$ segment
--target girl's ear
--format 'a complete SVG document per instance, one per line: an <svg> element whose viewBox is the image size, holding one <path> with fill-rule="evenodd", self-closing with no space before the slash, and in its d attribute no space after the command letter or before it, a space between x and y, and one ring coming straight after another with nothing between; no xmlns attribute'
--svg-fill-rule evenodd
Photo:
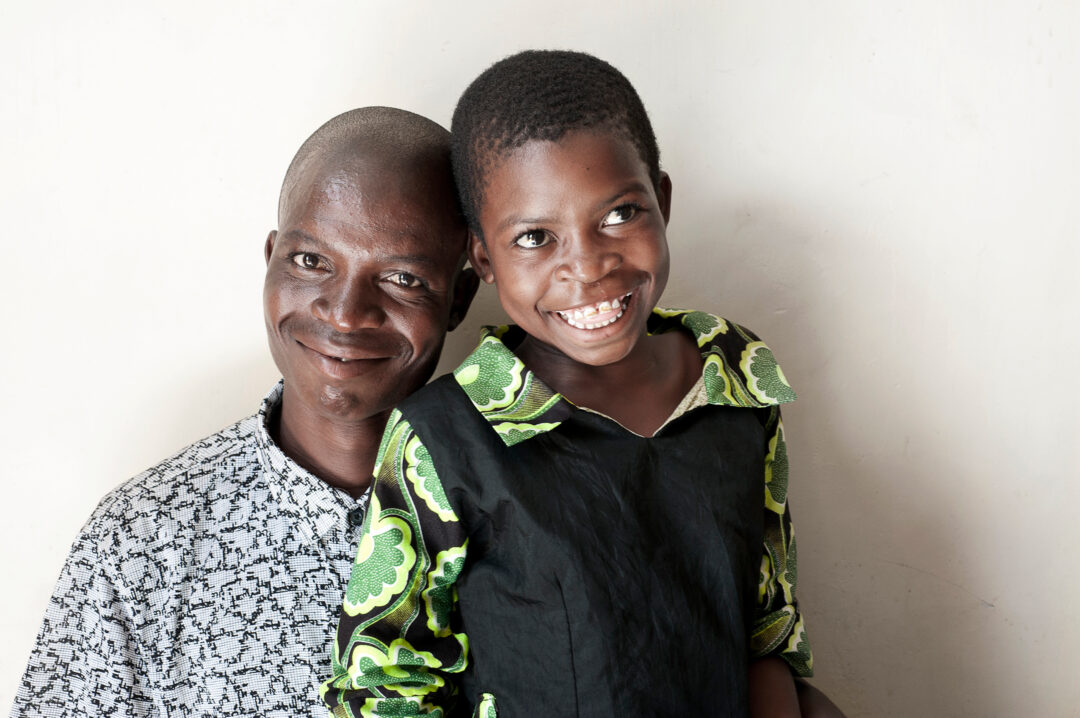
<svg viewBox="0 0 1080 718"><path fill-rule="evenodd" d="M459 325L464 318L478 288L479 282L474 269L470 266L465 266L459 273L455 283L453 296L451 302L451 310L447 330L452 331Z"/></svg>
<svg viewBox="0 0 1080 718"><path fill-rule="evenodd" d="M666 227L670 219L670 213L672 186L670 176L665 172L661 171L659 184L657 188L657 197L660 209Z"/></svg>
<svg viewBox="0 0 1080 718"><path fill-rule="evenodd" d="M485 246L482 239L474 233L470 231L469 250L469 258L472 265L480 279L489 284L493 284L495 279L490 260Z"/></svg>

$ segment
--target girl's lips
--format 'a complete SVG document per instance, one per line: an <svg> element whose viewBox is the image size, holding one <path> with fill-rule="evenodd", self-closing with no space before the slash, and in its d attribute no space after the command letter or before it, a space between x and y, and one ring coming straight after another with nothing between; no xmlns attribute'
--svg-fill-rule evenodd
<svg viewBox="0 0 1080 718"><path fill-rule="evenodd" d="M622 317L633 294L633 291L609 300L603 300L594 304L584 305L565 310L555 310L556 314L572 327L585 330L595 330L613 324Z"/></svg>

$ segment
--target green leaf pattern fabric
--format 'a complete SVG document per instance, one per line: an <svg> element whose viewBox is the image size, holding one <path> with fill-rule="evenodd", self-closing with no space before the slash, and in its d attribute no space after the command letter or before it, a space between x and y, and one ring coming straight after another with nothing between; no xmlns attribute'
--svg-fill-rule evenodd
<svg viewBox="0 0 1080 718"><path fill-rule="evenodd" d="M489 412L509 406L513 403L518 391L523 386L523 378L526 371L524 364L512 353L499 350L502 345L493 335L485 336L478 347L454 373L457 380L471 400L481 412Z"/></svg>
<svg viewBox="0 0 1080 718"><path fill-rule="evenodd" d="M455 583L464 567L468 543L435 471L430 455L401 414L394 412L385 431L372 497L343 606L342 629L349 620L352 629L339 632L335 644L334 675L322 688L323 699L336 716L444 716L442 705L457 690L446 677L464 670L468 648L467 636L451 631L451 618L456 600Z"/></svg>
<svg viewBox="0 0 1080 718"><path fill-rule="evenodd" d="M444 718L445 712L440 708L414 698L380 698L366 699L358 713L345 705L339 704L332 709L332 715L336 718L410 718L416 716L423 716L427 718Z"/></svg>
<svg viewBox="0 0 1080 718"><path fill-rule="evenodd" d="M416 495L423 500L427 507L443 521L453 521L457 520L447 499L441 483L438 479L429 453L417 437L413 436L406 444L406 477L412 482Z"/></svg>
<svg viewBox="0 0 1080 718"><path fill-rule="evenodd" d="M442 637L450 635L450 620L454 602L454 585L464 566L467 548L467 540L466 545L449 549L438 554L435 559L435 568L428 574L427 589L423 591L424 602L427 609L427 626L435 636Z"/></svg>
<svg viewBox="0 0 1080 718"><path fill-rule="evenodd" d="M769 437L765 463L766 483L763 535L764 549L759 576L759 612L751 632L751 655L755 657L777 655L786 661L796 675L811 676L813 671L813 659L806 633L804 622L796 600L797 570L797 547L794 530L786 500L788 473L786 445L779 407L772 407L766 426Z"/></svg>
<svg viewBox="0 0 1080 718"><path fill-rule="evenodd" d="M741 367L744 374L748 379L747 388L763 405L785 403L795 400L795 395L787 381L772 352L762 341L750 343L743 352Z"/></svg>
<svg viewBox="0 0 1080 718"><path fill-rule="evenodd" d="M407 521L390 512L383 512L377 498L373 494L366 527L359 544L357 559L353 567L344 602L344 610L351 615L369 612L388 603L404 589L416 560L416 554L413 544L413 529Z"/></svg>
<svg viewBox="0 0 1080 718"><path fill-rule="evenodd" d="M474 712L474 718L497 718L497 711L495 697L489 693L484 693Z"/></svg>
<svg viewBox="0 0 1080 718"><path fill-rule="evenodd" d="M785 511L788 485L788 459L782 421L777 417L775 433L770 438L765 462L766 504L767 508L781 515Z"/></svg>
<svg viewBox="0 0 1080 718"><path fill-rule="evenodd" d="M406 697L428 695L446 683L440 675L428 671L428 667L439 667L439 661L432 654L415 650L405 639L397 639L384 651L370 644L357 644L352 653L352 664L349 668L354 688L371 688L380 686Z"/></svg>

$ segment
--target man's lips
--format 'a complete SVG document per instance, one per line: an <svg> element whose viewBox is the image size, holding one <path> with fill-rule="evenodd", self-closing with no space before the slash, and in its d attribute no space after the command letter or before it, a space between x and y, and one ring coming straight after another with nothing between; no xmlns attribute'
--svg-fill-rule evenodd
<svg viewBox="0 0 1080 718"><path fill-rule="evenodd" d="M297 340L298 344L312 352L326 359L346 363L386 359L396 355L396 353L384 349L372 350L353 348L315 347Z"/></svg>
<svg viewBox="0 0 1080 718"><path fill-rule="evenodd" d="M623 315L634 294L634 290L614 297L590 304L581 305L563 310L554 310L556 314L568 324L577 329L594 330L610 325L618 321Z"/></svg>
<svg viewBox="0 0 1080 718"><path fill-rule="evenodd" d="M402 351L386 346L360 347L346 347L312 343L296 340L297 344L303 352L322 373L337 380L351 380L402 355Z"/></svg>

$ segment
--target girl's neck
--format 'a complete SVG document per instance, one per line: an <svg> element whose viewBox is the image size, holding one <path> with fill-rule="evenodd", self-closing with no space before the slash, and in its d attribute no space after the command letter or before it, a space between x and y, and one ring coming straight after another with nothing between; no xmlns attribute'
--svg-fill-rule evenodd
<svg viewBox="0 0 1080 718"><path fill-rule="evenodd" d="M675 331L657 335L644 335L628 356L612 364L596 366L578 362L553 348L527 337L515 350L523 362L547 384L579 407L587 408L610 417L627 429L642 436L652 436L663 424L701 375L702 359L696 345L686 332Z"/></svg>

